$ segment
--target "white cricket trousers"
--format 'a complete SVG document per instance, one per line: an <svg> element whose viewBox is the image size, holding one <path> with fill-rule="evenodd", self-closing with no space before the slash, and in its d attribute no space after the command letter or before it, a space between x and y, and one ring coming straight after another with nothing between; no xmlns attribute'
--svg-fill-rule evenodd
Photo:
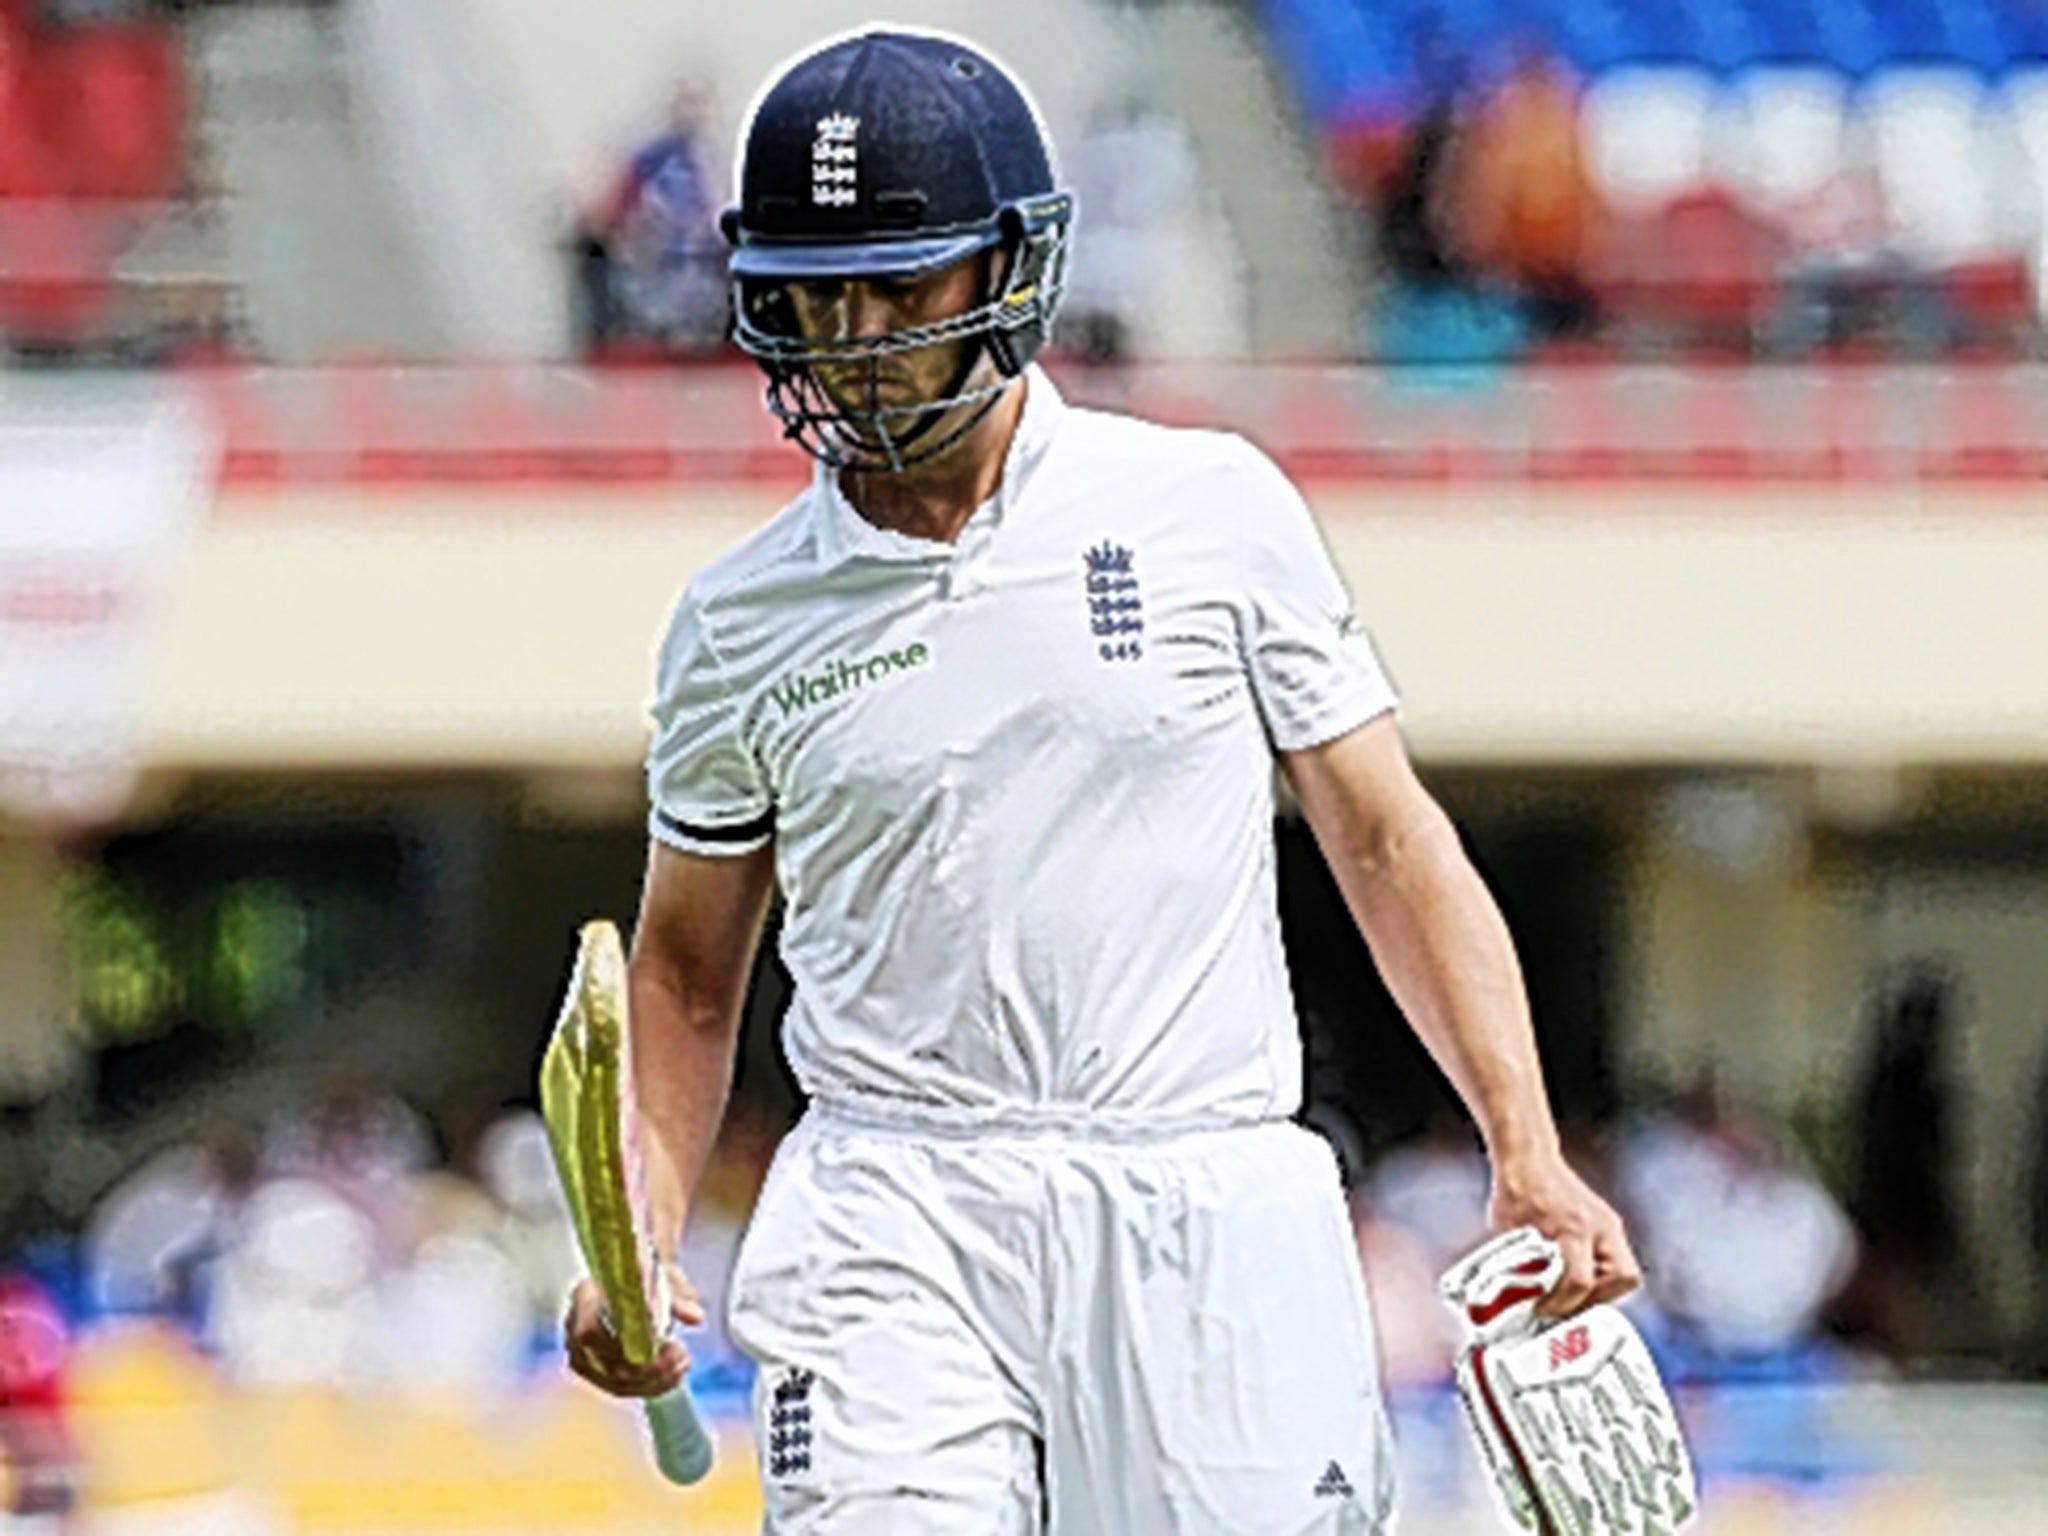
<svg viewBox="0 0 2048 1536"><path fill-rule="evenodd" d="M731 1292L731 1333L761 1366L755 1409L769 1536L1372 1536L1389 1528L1393 1470L1369 1309L1334 1161L1323 1141L1291 1124L1271 1123L1135 1142L896 1126L814 1108L781 1146L738 1259Z"/></svg>

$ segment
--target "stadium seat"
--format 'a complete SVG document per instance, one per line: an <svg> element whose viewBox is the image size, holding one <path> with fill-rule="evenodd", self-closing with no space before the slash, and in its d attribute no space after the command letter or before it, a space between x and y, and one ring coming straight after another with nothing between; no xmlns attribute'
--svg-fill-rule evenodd
<svg viewBox="0 0 2048 1536"><path fill-rule="evenodd" d="M2030 179L2036 205L2048 225L2048 62L2013 70L2006 77L1999 92L2015 139L2022 151L2021 172ZM2038 235L2033 253L2037 287L2048 271L2044 271L2044 240Z"/></svg>
<svg viewBox="0 0 2048 1536"><path fill-rule="evenodd" d="M79 26L56 33L42 48L38 71L43 121L64 153L70 189L84 197L142 200L166 197L174 187L184 159L184 90L175 40L166 28L145 22Z"/></svg>
<svg viewBox="0 0 2048 1536"><path fill-rule="evenodd" d="M2031 247L2037 223L2037 197L2020 135L2003 98L1992 95L1976 72L1954 65L1890 68L1869 81L1859 95L1858 108L1870 130L1875 161L1890 217L1894 250L1916 269L1938 273L1963 263L2011 257Z"/></svg>
<svg viewBox="0 0 2048 1536"><path fill-rule="evenodd" d="M1709 177L1708 132L1718 90L1712 74L1693 66L1634 66L1611 71L1588 86L1581 108L1581 134L1588 171L1602 199L1622 211L1653 209L1704 183Z"/></svg>
<svg viewBox="0 0 2048 1536"><path fill-rule="evenodd" d="M1385 13L1373 13L1349 0L1264 0L1262 7L1267 35L1308 118L1328 131L1360 113L1362 104L1376 97L1396 94L1408 88L1397 33Z"/></svg>
<svg viewBox="0 0 2048 1536"><path fill-rule="evenodd" d="M1860 78L1878 66L1886 56L1888 45L1868 0L1811 0L1814 31L1824 57L1847 74Z"/></svg>
<svg viewBox="0 0 2048 1536"><path fill-rule="evenodd" d="M1683 15L1690 29L1692 58L1725 77L1768 56L1769 42L1765 31L1743 0L1678 0L1676 9Z"/></svg>
<svg viewBox="0 0 2048 1536"><path fill-rule="evenodd" d="M0 336L37 344L70 343L83 338L106 309L114 293L103 232L68 202L41 198L0 207Z"/></svg>
<svg viewBox="0 0 2048 1536"><path fill-rule="evenodd" d="M2037 322L2036 294L2031 262L2026 256L2017 254L1962 262L1938 276L1940 290L1954 316L1962 342L2006 350L2020 344L2034 332Z"/></svg>
<svg viewBox="0 0 2048 1536"><path fill-rule="evenodd" d="M1651 322L1680 341L1746 349L1751 345L1774 298L1787 252L1783 235L1724 190L1700 186L1654 210L1615 221L1595 262L1595 285L1606 307L1617 314Z"/></svg>
<svg viewBox="0 0 2048 1536"><path fill-rule="evenodd" d="M1948 54L1942 20L1932 0L1872 0L1872 15L1879 34L1879 68L1897 65L1928 65L1952 62Z"/></svg>
<svg viewBox="0 0 2048 1536"><path fill-rule="evenodd" d="M2006 44L2008 70L2021 70L2031 66L2048 65L2048 5L2033 3L2008 5L2001 12L2000 18Z"/></svg>
<svg viewBox="0 0 2048 1536"><path fill-rule="evenodd" d="M1753 0L1752 16L1759 36L1758 52L1752 63L1759 66L1835 66L1822 32L1813 0Z"/></svg>
<svg viewBox="0 0 2048 1536"><path fill-rule="evenodd" d="M1405 52L1405 41L1391 12L1367 9L1350 0L1261 0L1260 7L1270 44L1309 122L1322 134L1332 179L1354 196L1374 196L1399 165L1407 126L1418 108L1413 70Z"/></svg>
<svg viewBox="0 0 2048 1536"><path fill-rule="evenodd" d="M1329 88L1329 104L1321 118L1331 170L1339 184L1356 197L1376 197L1401 165L1409 129L1425 107L1425 96L1398 15L1347 7L1344 21L1325 35L1324 47L1340 47L1341 72Z"/></svg>
<svg viewBox="0 0 2048 1536"><path fill-rule="evenodd" d="M1435 0L1415 13L1421 25L1410 24L1411 52L1421 69L1428 69L1432 55L1455 61L1466 83L1483 88L1511 73L1519 51L1529 48L1555 51L1550 38L1524 7L1509 0ZM1430 81L1420 82L1426 90Z"/></svg>
<svg viewBox="0 0 2048 1536"><path fill-rule="evenodd" d="M2048 63L2041 66L2019 68L2007 75L1999 91L2019 138L2031 158L2036 173L2048 173Z"/></svg>
<svg viewBox="0 0 2048 1536"><path fill-rule="evenodd" d="M1988 0L1886 0L1887 9L1893 14L1893 38L1902 49L1909 45L1915 52L1903 57L1919 57L1961 64L1991 76L2005 67L2012 51L2001 13L2012 6L1996 7Z"/></svg>
<svg viewBox="0 0 2048 1536"><path fill-rule="evenodd" d="M67 191L66 166L51 144L42 110L43 57L34 36L11 10L0 14L0 335L36 342L66 341L82 332L98 312L107 294L104 280L93 272L88 232L63 194Z"/></svg>
<svg viewBox="0 0 2048 1536"><path fill-rule="evenodd" d="M25 31L0 12L0 198L45 196L53 192L53 174L43 143L31 85L33 63L30 57L30 41Z"/></svg>
<svg viewBox="0 0 2048 1536"><path fill-rule="evenodd" d="M1615 0L1537 0L1532 27L1565 57L1582 75L1593 76L1620 65L1634 50L1628 12Z"/></svg>
<svg viewBox="0 0 2048 1536"><path fill-rule="evenodd" d="M1715 155L1724 180L1753 207L1768 214L1814 197L1842 171L1849 98L1847 81L1830 67L1786 65L1747 69L1728 86L1716 124L1724 133Z"/></svg>
<svg viewBox="0 0 2048 1536"><path fill-rule="evenodd" d="M132 234L136 222L121 206L166 198L175 188L185 156L185 94L175 34L157 22L112 22L29 29L13 5L0 12L0 196L11 200L0 217L0 330L32 344L72 343L88 332L113 295L111 262Z"/></svg>
<svg viewBox="0 0 2048 1536"><path fill-rule="evenodd" d="M1610 68L1654 65L1678 66L1699 64L1699 49L1689 20L1677 6L1668 3L1648 6L1628 5L1620 9L1622 47Z"/></svg>

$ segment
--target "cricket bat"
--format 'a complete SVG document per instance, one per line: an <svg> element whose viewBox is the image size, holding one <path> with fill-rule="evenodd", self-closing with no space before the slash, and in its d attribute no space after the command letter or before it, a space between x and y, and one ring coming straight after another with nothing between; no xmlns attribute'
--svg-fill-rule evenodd
<svg viewBox="0 0 2048 1536"><path fill-rule="evenodd" d="M641 1364L656 1359L672 1316L666 1278L650 1229L634 1086L625 957L617 927L602 919L583 924L570 980L539 1074L540 1101L553 1155L589 1273L603 1294L607 1319L628 1359ZM685 1485L700 1481L711 1467L712 1447L685 1384L645 1404L657 1466L668 1480Z"/></svg>

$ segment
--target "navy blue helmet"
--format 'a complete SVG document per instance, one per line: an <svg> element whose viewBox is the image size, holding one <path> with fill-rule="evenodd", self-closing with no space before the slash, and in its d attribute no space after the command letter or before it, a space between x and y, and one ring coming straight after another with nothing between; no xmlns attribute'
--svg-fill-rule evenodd
<svg viewBox="0 0 2048 1536"><path fill-rule="evenodd" d="M721 223L731 245L736 341L768 374L768 404L794 440L828 464L849 469L897 469L932 457L970 430L1046 342L1064 284L1073 199L1055 185L1048 146L1032 106L1004 70L976 48L942 35L873 30L827 44L791 65L768 86L744 132L738 202ZM982 298L965 312L942 322L870 337L804 338L786 287L792 281L918 277L981 254L989 252ZM886 356L973 339L950 387L934 399L884 407L871 389L867 409L836 404L813 374L814 363L878 366ZM997 383L969 386L984 350L997 366ZM957 406L976 405L942 435L935 430Z"/></svg>

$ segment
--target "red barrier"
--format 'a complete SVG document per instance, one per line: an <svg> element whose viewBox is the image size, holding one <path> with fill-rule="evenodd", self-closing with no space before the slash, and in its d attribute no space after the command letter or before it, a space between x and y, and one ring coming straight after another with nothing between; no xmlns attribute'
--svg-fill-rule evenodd
<svg viewBox="0 0 2048 1536"><path fill-rule="evenodd" d="M1142 366L1116 372L1054 366L1069 399L1171 421L1241 430L1301 479L1445 482L2031 480L2048 474L2048 367L2032 364L1872 367L1545 365L1491 373L1299 365ZM766 481L798 486L810 467L762 407L758 374L739 363L611 370L540 367L270 369L230 365L190 369L182 376L214 421L225 450L224 478L235 484Z"/></svg>

